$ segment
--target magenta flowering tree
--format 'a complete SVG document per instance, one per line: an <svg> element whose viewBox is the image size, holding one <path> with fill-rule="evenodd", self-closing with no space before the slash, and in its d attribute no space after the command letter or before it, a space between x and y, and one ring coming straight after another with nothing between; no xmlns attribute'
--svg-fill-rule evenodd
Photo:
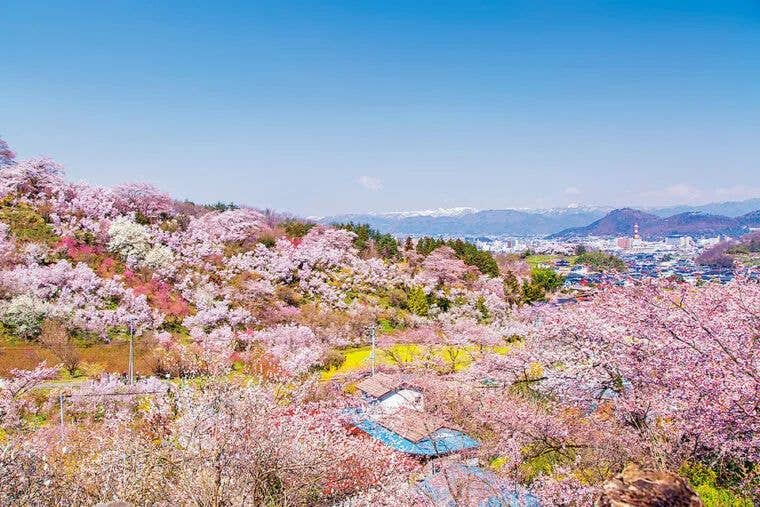
<svg viewBox="0 0 760 507"><path fill-rule="evenodd" d="M628 433L621 431L618 422L607 417L590 416L557 404L549 399L538 401L515 388L505 389L498 385L462 381L468 377L465 372L449 375L445 381L426 372L407 380L424 393L425 411L447 420L478 440L479 444L476 454L480 462L488 465L501 478L511 484L530 484L532 493L538 495L546 505L588 505L589 499L599 492L599 485L605 479L607 470L620 468L628 460L640 458L634 447L635 441ZM620 452L632 446L632 451Z"/></svg>
<svg viewBox="0 0 760 507"><path fill-rule="evenodd" d="M197 312L193 315L187 316L183 321L183 325L188 328L198 328L207 332L216 327L224 326L228 326L233 329L239 329L253 322L253 318L247 310L237 307L232 307L228 301L220 300L212 301L198 301L199 306Z"/></svg>
<svg viewBox="0 0 760 507"><path fill-rule="evenodd" d="M322 269L340 266L354 258L358 252L353 245L353 241L356 235L350 231L316 226L309 231L295 250L293 254L294 262L301 267L308 267L314 269Z"/></svg>

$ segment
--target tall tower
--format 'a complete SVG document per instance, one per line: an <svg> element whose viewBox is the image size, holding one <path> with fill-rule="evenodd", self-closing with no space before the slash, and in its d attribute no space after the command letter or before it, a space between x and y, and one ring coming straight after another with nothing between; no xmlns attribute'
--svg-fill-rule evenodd
<svg viewBox="0 0 760 507"><path fill-rule="evenodd" d="M639 232L639 228L638 223L635 223L634 226L634 240L640 240Z"/></svg>

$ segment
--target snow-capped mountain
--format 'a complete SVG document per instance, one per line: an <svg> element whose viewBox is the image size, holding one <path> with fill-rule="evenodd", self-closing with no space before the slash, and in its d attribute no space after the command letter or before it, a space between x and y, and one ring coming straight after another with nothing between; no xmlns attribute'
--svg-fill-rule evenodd
<svg viewBox="0 0 760 507"><path fill-rule="evenodd" d="M372 215L380 216L390 218L401 218L425 216L432 217L456 217L478 212L477 208L467 207L454 207L452 208L439 208L427 210L409 211L400 211L380 213L368 213Z"/></svg>
<svg viewBox="0 0 760 507"><path fill-rule="evenodd" d="M519 208L491 210L480 210L470 207L442 208L414 211L377 212L339 215L314 219L322 223L343 223L347 222L366 223L378 230L400 236L410 235L414 236L429 235L459 237L500 236L546 236L566 229L581 228L606 216L615 207L573 204L562 208L534 209ZM737 202L708 204L696 206L677 206L658 208L639 208L655 215L668 216L678 213L724 211L724 215L734 217L744 214L750 209L757 209L758 199Z"/></svg>
<svg viewBox="0 0 760 507"><path fill-rule="evenodd" d="M587 224L604 216L611 208L591 207L576 207L540 210L503 209L499 210L479 210L461 207L431 210L381 213L349 214L320 218L321 223L338 223L353 222L366 223L379 230L401 236L405 235L476 236L541 236L569 227L578 227Z"/></svg>

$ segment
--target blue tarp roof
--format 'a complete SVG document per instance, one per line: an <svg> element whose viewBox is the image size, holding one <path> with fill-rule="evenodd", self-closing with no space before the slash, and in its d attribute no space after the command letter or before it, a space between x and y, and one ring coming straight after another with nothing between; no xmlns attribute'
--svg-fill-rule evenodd
<svg viewBox="0 0 760 507"><path fill-rule="evenodd" d="M415 443L382 426L373 420L366 418L361 418L354 422L355 426L386 445L396 450L410 454L426 456L438 456L473 448L478 446L478 442L461 432L446 428L441 428L434 432L430 436Z"/></svg>
<svg viewBox="0 0 760 507"><path fill-rule="evenodd" d="M458 505L458 501L467 500L469 504L481 507L541 507L538 499L526 491L519 491L492 473L475 466L458 464L449 467L438 473L420 482L417 486L421 493L435 505L443 507L454 507ZM467 497L456 499L452 494L452 488L457 495Z"/></svg>

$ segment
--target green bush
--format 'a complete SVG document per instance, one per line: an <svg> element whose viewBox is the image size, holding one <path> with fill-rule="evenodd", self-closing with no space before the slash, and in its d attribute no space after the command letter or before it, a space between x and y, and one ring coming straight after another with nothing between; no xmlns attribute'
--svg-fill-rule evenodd
<svg viewBox="0 0 760 507"><path fill-rule="evenodd" d="M719 488L713 485L703 484L694 488L697 494L703 502L706 507L754 507L751 499L738 497L728 490L723 488Z"/></svg>
<svg viewBox="0 0 760 507"><path fill-rule="evenodd" d="M262 243L265 247L269 248L273 248L276 244L276 239L273 235L268 233L264 233L257 239L257 243Z"/></svg>
<svg viewBox="0 0 760 507"><path fill-rule="evenodd" d="M206 204L202 206L208 209L214 211L222 212L227 211L238 209L239 207L238 205L232 202L228 203L224 203L220 201L212 204Z"/></svg>
<svg viewBox="0 0 760 507"><path fill-rule="evenodd" d="M485 303L485 298L481 295L476 302L476 308L480 314L480 319L481 323L486 323L490 322L490 313Z"/></svg>
<svg viewBox="0 0 760 507"><path fill-rule="evenodd" d="M306 235L316 224L312 222L304 222L299 220L293 219L285 219L280 225L284 230L288 237L293 238L300 238Z"/></svg>
<svg viewBox="0 0 760 507"><path fill-rule="evenodd" d="M736 255L737 254L745 254L745 255L750 253L750 248L746 245L739 245L732 247L727 250L727 253L730 254Z"/></svg>
<svg viewBox="0 0 760 507"><path fill-rule="evenodd" d="M388 291L387 297L389 305L398 308L408 308L408 297L407 293L403 290L398 288L393 288Z"/></svg>
<svg viewBox="0 0 760 507"><path fill-rule="evenodd" d="M564 283L564 277L560 275L550 268L532 268L530 281L523 282L522 292L523 302L528 303L543 301L546 299L546 294L558 290Z"/></svg>
<svg viewBox="0 0 760 507"><path fill-rule="evenodd" d="M378 331L382 334L388 334L394 331L397 327L395 323L392 319L386 318L382 318L378 320L379 326Z"/></svg>
<svg viewBox="0 0 760 507"><path fill-rule="evenodd" d="M52 227L47 223L42 215L30 206L24 204L12 205L5 203L0 208L0 220L8 225L11 233L16 239L22 242L34 242L50 244L55 243L58 239L54 233Z"/></svg>
<svg viewBox="0 0 760 507"><path fill-rule="evenodd" d="M547 292L553 292L560 288L564 283L564 277L553 270L549 268L533 268L531 271L531 283L539 286Z"/></svg>
<svg viewBox="0 0 760 507"><path fill-rule="evenodd" d="M718 475L716 471L700 463L691 463L683 466L680 471L681 475L685 476L706 507L752 507L753 503L749 498L738 496L729 489L719 485Z"/></svg>

